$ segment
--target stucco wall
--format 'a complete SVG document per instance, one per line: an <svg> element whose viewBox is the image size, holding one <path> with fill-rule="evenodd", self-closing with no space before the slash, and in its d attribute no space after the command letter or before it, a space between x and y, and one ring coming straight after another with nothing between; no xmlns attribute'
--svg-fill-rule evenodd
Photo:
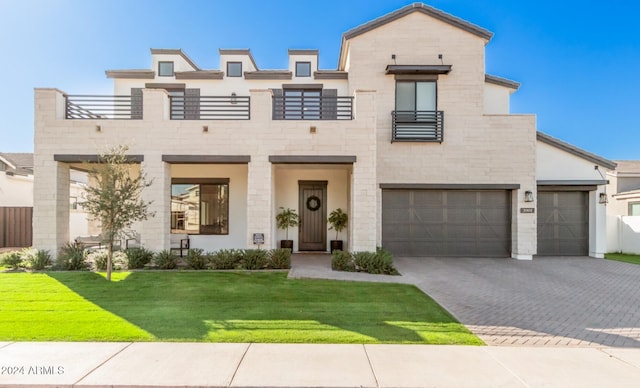
<svg viewBox="0 0 640 388"><path fill-rule="evenodd" d="M3 172L0 172L0 207L29 207L33 206L33 176L7 175Z"/></svg>

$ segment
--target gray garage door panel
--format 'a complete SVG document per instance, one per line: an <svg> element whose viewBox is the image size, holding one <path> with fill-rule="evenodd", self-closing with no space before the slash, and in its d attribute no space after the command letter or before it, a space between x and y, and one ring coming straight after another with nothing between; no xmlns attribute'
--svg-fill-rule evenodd
<svg viewBox="0 0 640 388"><path fill-rule="evenodd" d="M589 232L588 192L573 192L569 191L549 192L538 192L538 232L537 236L538 246L538 255L583 256L588 254Z"/></svg>
<svg viewBox="0 0 640 388"><path fill-rule="evenodd" d="M422 256L509 257L511 253L511 192L506 190L469 191L465 190L383 190L382 205L382 240L384 247L399 256Z"/></svg>

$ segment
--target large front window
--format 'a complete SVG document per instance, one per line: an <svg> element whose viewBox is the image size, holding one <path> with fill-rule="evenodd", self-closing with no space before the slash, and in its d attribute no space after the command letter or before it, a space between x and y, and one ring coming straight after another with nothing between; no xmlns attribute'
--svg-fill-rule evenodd
<svg viewBox="0 0 640 388"><path fill-rule="evenodd" d="M171 189L171 233L201 234L219 234L224 235L229 233L229 186L228 179L205 179L173 178Z"/></svg>

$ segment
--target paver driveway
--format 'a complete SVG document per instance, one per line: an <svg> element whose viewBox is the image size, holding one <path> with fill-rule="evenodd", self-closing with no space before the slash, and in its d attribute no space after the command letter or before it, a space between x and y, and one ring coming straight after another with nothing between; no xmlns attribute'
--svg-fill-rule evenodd
<svg viewBox="0 0 640 388"><path fill-rule="evenodd" d="M568 257L558 258L543 257L528 261L505 259L459 258L395 258L395 264L408 282L415 284L435 299L489 345L594 346L640 347L640 265L636 265L601 259Z"/></svg>

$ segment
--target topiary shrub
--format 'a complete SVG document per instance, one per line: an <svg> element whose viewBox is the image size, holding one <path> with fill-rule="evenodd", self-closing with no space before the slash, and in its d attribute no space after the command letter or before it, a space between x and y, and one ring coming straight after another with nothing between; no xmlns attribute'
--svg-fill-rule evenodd
<svg viewBox="0 0 640 388"><path fill-rule="evenodd" d="M24 254L23 257L26 262L28 267L32 270L44 270L52 265L52 260L49 251L41 249L40 250L36 250L32 248L29 252Z"/></svg>
<svg viewBox="0 0 640 388"><path fill-rule="evenodd" d="M268 263L268 252L264 250L256 249L248 249L243 251L244 253L241 262L243 268L249 270L257 270L266 268Z"/></svg>
<svg viewBox="0 0 640 388"><path fill-rule="evenodd" d="M74 243L67 243L61 248L57 258L55 267L58 269L72 271L79 270L83 270L87 269L86 256L84 248L77 243L73 242Z"/></svg>
<svg viewBox="0 0 640 388"><path fill-rule="evenodd" d="M186 256L185 260L188 267L195 270L199 270L206 269L208 262L207 258L204 254L204 250L195 248L196 249L189 249Z"/></svg>
<svg viewBox="0 0 640 388"><path fill-rule="evenodd" d="M242 251L233 249L223 249L208 255L211 268L218 270L230 270L237 269L240 267L243 256Z"/></svg>
<svg viewBox="0 0 640 388"><path fill-rule="evenodd" d="M350 253L340 250L335 250L332 254L332 268L333 270L353 272L355 271L355 266L353 262L353 259Z"/></svg>
<svg viewBox="0 0 640 388"><path fill-rule="evenodd" d="M153 259L154 264L160 269L175 269L177 266L178 256L169 250L163 250L157 253L156 253Z"/></svg>
<svg viewBox="0 0 640 388"><path fill-rule="evenodd" d="M17 251L8 252L0 256L0 264L9 267L13 270L18 270L20 267L24 266L21 253Z"/></svg>
<svg viewBox="0 0 640 388"><path fill-rule="evenodd" d="M124 251L127 259L127 267L130 269L141 269L143 268L152 261L154 253L150 250L146 249L142 247L136 247L134 248L129 248Z"/></svg>
<svg viewBox="0 0 640 388"><path fill-rule="evenodd" d="M269 251L268 260L268 268L275 269L287 269L291 268L291 250L287 248L281 248L277 249L273 249Z"/></svg>

